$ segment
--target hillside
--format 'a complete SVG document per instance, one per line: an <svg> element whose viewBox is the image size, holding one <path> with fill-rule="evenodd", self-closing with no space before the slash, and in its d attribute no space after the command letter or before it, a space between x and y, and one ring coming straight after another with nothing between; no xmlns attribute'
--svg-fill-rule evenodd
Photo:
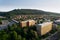
<svg viewBox="0 0 60 40"><path fill-rule="evenodd" d="M14 9L14 10L7 12L0 12L0 17L2 15L3 16L7 16L20 15L33 15L31 14L36 15L44 15L55 16L59 16L60 14L51 12L42 11L42 10L30 9Z"/></svg>

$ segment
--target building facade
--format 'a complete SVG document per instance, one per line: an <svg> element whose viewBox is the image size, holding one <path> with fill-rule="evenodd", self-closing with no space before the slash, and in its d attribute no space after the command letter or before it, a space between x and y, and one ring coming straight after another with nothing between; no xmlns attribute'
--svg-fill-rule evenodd
<svg viewBox="0 0 60 40"><path fill-rule="evenodd" d="M41 24L38 24L36 25L37 31L39 35L44 35L51 31L52 29L52 22L45 22Z"/></svg>
<svg viewBox="0 0 60 40"><path fill-rule="evenodd" d="M35 20L28 20L26 21L21 21L20 24L21 27L26 27L29 26L27 27L34 26L36 22Z"/></svg>

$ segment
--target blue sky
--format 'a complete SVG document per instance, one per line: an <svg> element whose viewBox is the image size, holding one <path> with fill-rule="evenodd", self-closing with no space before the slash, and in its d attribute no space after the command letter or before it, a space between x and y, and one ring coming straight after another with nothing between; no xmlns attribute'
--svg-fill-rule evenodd
<svg viewBox="0 0 60 40"><path fill-rule="evenodd" d="M22 9L20 8L25 9L35 9L47 11L55 12L59 12L60 14L60 0L0 0L0 11L9 11L15 9L19 9L17 8Z"/></svg>

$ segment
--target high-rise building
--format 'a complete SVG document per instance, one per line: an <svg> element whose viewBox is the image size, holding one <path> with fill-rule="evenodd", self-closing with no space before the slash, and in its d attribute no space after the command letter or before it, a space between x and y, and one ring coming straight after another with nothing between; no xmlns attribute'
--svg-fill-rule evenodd
<svg viewBox="0 0 60 40"><path fill-rule="evenodd" d="M36 25L37 31L39 35L44 35L51 31L52 29L52 23L54 22L45 22L41 24L38 24Z"/></svg>

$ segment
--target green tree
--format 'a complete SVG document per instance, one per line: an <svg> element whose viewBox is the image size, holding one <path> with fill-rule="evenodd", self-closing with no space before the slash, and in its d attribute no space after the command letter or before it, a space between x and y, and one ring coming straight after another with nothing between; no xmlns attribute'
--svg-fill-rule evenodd
<svg viewBox="0 0 60 40"><path fill-rule="evenodd" d="M15 31L13 31L12 35L14 40L17 40L17 32Z"/></svg>
<svg viewBox="0 0 60 40"><path fill-rule="evenodd" d="M2 24L2 19L0 17L0 24Z"/></svg>
<svg viewBox="0 0 60 40"><path fill-rule="evenodd" d="M17 28L17 24L13 24L12 27Z"/></svg>
<svg viewBox="0 0 60 40"><path fill-rule="evenodd" d="M26 40L26 38L23 38L23 40Z"/></svg>
<svg viewBox="0 0 60 40"><path fill-rule="evenodd" d="M15 29L14 26L8 26L8 31L13 31Z"/></svg>
<svg viewBox="0 0 60 40"><path fill-rule="evenodd" d="M7 34L3 34L2 36L2 40L8 40L8 35Z"/></svg>
<svg viewBox="0 0 60 40"><path fill-rule="evenodd" d="M21 35L18 35L17 40L22 40L22 39Z"/></svg>

